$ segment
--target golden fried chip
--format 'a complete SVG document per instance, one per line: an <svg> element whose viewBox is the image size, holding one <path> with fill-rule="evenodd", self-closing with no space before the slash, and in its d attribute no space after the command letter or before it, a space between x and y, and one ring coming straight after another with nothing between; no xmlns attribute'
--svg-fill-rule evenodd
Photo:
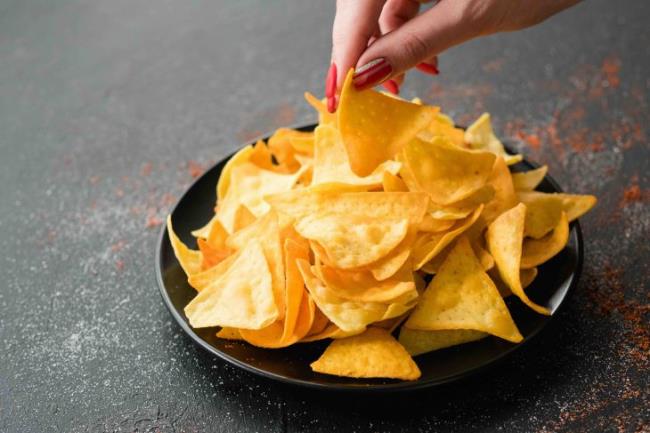
<svg viewBox="0 0 650 433"><path fill-rule="evenodd" d="M563 208L567 215L568 221L571 222L577 219L594 207L597 202L597 198L592 195L583 195L560 193L555 193L554 196L562 200Z"/></svg>
<svg viewBox="0 0 650 433"><path fill-rule="evenodd" d="M361 185L371 188L376 187L382 184L384 173L387 172L394 175L399 172L401 164L391 160L381 163L372 173L365 177L360 177L352 172L345 147L342 142L339 133L334 127L327 125L321 125L316 128L315 133L315 142L313 168L312 185L331 183L339 183L357 185Z"/></svg>
<svg viewBox="0 0 650 433"><path fill-rule="evenodd" d="M417 330L401 327L398 340L404 347L411 356L415 356L437 350L457 345L475 341L486 337L490 334L484 332L473 330L464 329L442 330L427 331Z"/></svg>
<svg viewBox="0 0 650 433"><path fill-rule="evenodd" d="M565 212L562 212L560 220L552 232L540 239L528 239L524 240L521 261L521 268L526 269L533 268L547 261L564 249L568 241L569 231L568 219Z"/></svg>
<svg viewBox="0 0 650 433"><path fill-rule="evenodd" d="M407 218L410 224L420 224L427 208L428 198L425 193L403 192L378 193L374 192L347 192L331 185L325 185L320 189L305 189L289 191L285 193L268 196L264 199L277 211L287 215L296 220L300 220L313 215L337 214L344 215L357 215L369 218L383 218L395 220Z"/></svg>
<svg viewBox="0 0 650 433"><path fill-rule="evenodd" d="M471 125L466 129L465 134L464 141L469 144L473 148L486 150L503 157L507 165L515 164L524 158L520 155L511 155L506 152L500 140L495 135L492 128L489 113L484 113Z"/></svg>
<svg viewBox="0 0 650 433"><path fill-rule="evenodd" d="M482 268L480 263L474 254L467 238L462 237L458 241L423 294L421 300L403 327L419 330L445 330L466 329L486 332L512 342L518 342L523 339L516 326L500 294L492 281Z"/></svg>
<svg viewBox="0 0 650 433"><path fill-rule="evenodd" d="M274 171L276 167L273 165L272 156L271 152L263 140L259 140L253 148L253 150L249 156L248 161L266 170Z"/></svg>
<svg viewBox="0 0 650 433"><path fill-rule="evenodd" d="M518 202L512 180L511 174L503 158L499 156L496 159L487 183L494 188L495 194L493 200L487 203L483 212L482 217L487 225L499 216L499 215L515 206Z"/></svg>
<svg viewBox="0 0 650 433"><path fill-rule="evenodd" d="M386 256L368 266L368 268L375 278L380 281L390 278L402 268L410 257L412 245L415 241L417 234L417 226L412 226L407 233L403 240Z"/></svg>
<svg viewBox="0 0 650 433"><path fill-rule="evenodd" d="M274 299L270 272L261 245L257 242L251 242L237 258L226 272L215 282L200 292L184 309L186 315L192 327L199 328L216 326L233 327L244 329L261 329L273 323L278 318L278 311Z"/></svg>
<svg viewBox="0 0 650 433"><path fill-rule="evenodd" d="M240 340L242 339L237 328L234 328L224 327L215 335L219 338L230 340Z"/></svg>
<svg viewBox="0 0 650 433"><path fill-rule="evenodd" d="M360 378L392 378L406 380L417 380L421 374L419 369L408 353L386 330L379 328L369 328L362 334L355 336L336 340L332 342L318 360L311 364L312 369L316 372L340 376Z"/></svg>
<svg viewBox="0 0 650 433"><path fill-rule="evenodd" d="M383 190L386 192L408 192L408 188L401 178L394 174L388 171L384 171L383 176L382 182Z"/></svg>
<svg viewBox="0 0 650 433"><path fill-rule="evenodd" d="M233 232L236 232L250 225L256 221L257 217L250 211L246 205L241 204L235 212L233 220ZM223 228L223 227L217 220L217 224ZM225 229L223 229L226 234Z"/></svg>
<svg viewBox="0 0 650 433"><path fill-rule="evenodd" d="M521 192L517 195L520 202L526 204L526 213L524 229L524 237L531 237L535 239L539 239L543 237L555 228L559 222L563 209L561 200L551 194L547 194L533 191L534 192Z"/></svg>
<svg viewBox="0 0 650 433"><path fill-rule="evenodd" d="M188 283L195 289L200 292L211 285L216 281L227 271L238 256L238 254L236 253L229 256L214 266L197 273L188 276Z"/></svg>
<svg viewBox="0 0 650 433"><path fill-rule="evenodd" d="M317 262L314 268L315 275L322 281L325 286L337 296L346 300L358 302L369 302L390 303L395 300L410 292L412 297L417 297L411 269L404 267L395 275L383 281L377 281L370 272L362 270L354 271L346 271L330 267Z"/></svg>
<svg viewBox="0 0 650 433"><path fill-rule="evenodd" d="M520 278L520 269L526 207L522 202L520 204L501 215L489 225L486 235L487 246L494 259L497 269L502 280L521 301L540 314L550 315L549 309L534 303L528 297L523 289Z"/></svg>
<svg viewBox="0 0 650 433"><path fill-rule="evenodd" d="M318 242L326 252L328 258L335 266L344 269L349 269L368 265L384 257L398 245L406 236L409 225L408 219L393 220L387 219L368 219L364 217L353 215L316 215L302 219L295 225L296 229L304 238Z"/></svg>
<svg viewBox="0 0 650 433"><path fill-rule="evenodd" d="M414 263L414 269L420 269L428 262L434 258L438 254L457 237L471 227L477 220L483 209L483 205L480 205L471 215L464 219L457 222L449 231L437 233L424 233L420 238L416 240L411 253Z"/></svg>
<svg viewBox="0 0 650 433"><path fill-rule="evenodd" d="M451 228L457 221L456 219L440 219L434 218L431 214L427 212L424 217L421 223L418 227L419 231L426 232L442 232Z"/></svg>
<svg viewBox="0 0 650 433"><path fill-rule="evenodd" d="M218 209L217 213L219 220L227 231L232 233L234 229L236 214L241 205L245 205L254 216L259 217L268 212L271 206L263 199L266 195L290 191L304 171L304 166L294 174L282 174L262 169L248 161L231 168L231 184L225 197L218 204Z"/></svg>
<svg viewBox="0 0 650 433"><path fill-rule="evenodd" d="M191 233L195 238L200 238L207 239L210 233L213 224L218 221L218 219L216 215L214 215L207 224L198 229L193 230Z"/></svg>
<svg viewBox="0 0 650 433"><path fill-rule="evenodd" d="M250 156L253 152L253 146L247 145L232 156L225 165L221 172L217 185L217 196L218 200L222 200L226 195L231 183L231 174L233 168L249 161Z"/></svg>
<svg viewBox="0 0 650 433"><path fill-rule="evenodd" d="M319 116L319 125L323 125L325 124L332 125L336 125L336 114L329 112L325 103L325 102L320 100L310 93L305 91L304 96L307 102L318 112Z"/></svg>
<svg viewBox="0 0 650 433"><path fill-rule="evenodd" d="M470 151L456 147L443 137L435 137L430 144L416 138L407 143L402 150L400 160L403 164L402 177L411 190L417 190L426 192L434 203L441 205L452 204L470 196L484 186L492 170L495 158L494 154L487 152ZM415 185L409 184L411 179Z"/></svg>
<svg viewBox="0 0 650 433"><path fill-rule="evenodd" d="M497 269L493 269L487 272L492 279L503 298L512 295L512 293L508 286L502 281ZM531 285L538 273L537 268L532 268L528 269L520 269L520 278L522 286L524 289Z"/></svg>
<svg viewBox="0 0 650 433"><path fill-rule="evenodd" d="M517 191L533 191L542 181L546 175L549 168L545 165L534 169L523 172L513 173L512 175L512 179L514 186Z"/></svg>
<svg viewBox="0 0 650 433"><path fill-rule="evenodd" d="M432 218L440 220L455 220L467 217L470 214L481 204L486 204L486 206L492 203L492 200L495 195L495 189L490 185L485 185L469 196L457 202L450 205L441 206L432 202L429 204L428 211Z"/></svg>
<svg viewBox="0 0 650 433"><path fill-rule="evenodd" d="M353 71L349 71L343 85L337 112L337 119L340 132L347 151L352 171L360 176L367 176L383 162L394 158L404 145L413 138L432 121L437 111L432 107L414 104L402 100L389 97L373 90L357 91L352 84Z"/></svg>
<svg viewBox="0 0 650 433"><path fill-rule="evenodd" d="M200 251L192 250L183 243L173 230L171 219L171 215L169 215L167 219L167 229L170 241L176 257L185 274L189 276L201 272L202 268L202 256Z"/></svg>

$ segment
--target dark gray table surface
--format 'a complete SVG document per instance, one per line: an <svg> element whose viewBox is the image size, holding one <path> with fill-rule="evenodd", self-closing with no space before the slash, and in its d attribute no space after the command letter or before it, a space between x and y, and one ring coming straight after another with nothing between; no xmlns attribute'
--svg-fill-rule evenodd
<svg viewBox="0 0 650 433"><path fill-rule="evenodd" d="M597 194L601 202L582 222L586 255L583 276L574 297L540 339L497 368L465 382L424 392L380 397L335 395L282 386L238 370L196 348L173 321L161 301L154 280L154 250L160 221L197 173L261 132L315 119L301 95L305 89L321 95L330 48L329 35L334 9L332 1L160 1L0 0L0 432L160 431L165 432L503 431L507 432L650 431L649 373L649 189L650 2L591 0L533 29L474 41L441 55L439 78L411 75L403 93L440 105L462 124L489 110L501 135L510 139L529 159L549 164L552 175L569 191Z"/></svg>

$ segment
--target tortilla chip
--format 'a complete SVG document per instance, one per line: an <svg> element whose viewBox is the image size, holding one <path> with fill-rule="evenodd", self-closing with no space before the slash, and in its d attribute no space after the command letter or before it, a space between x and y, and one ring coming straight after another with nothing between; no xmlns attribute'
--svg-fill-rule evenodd
<svg viewBox="0 0 650 433"><path fill-rule="evenodd" d="M413 138L432 121L437 111L432 107L414 104L402 100L389 97L373 90L357 91L352 84L353 70L348 73L343 85L337 112L337 121L343 141L346 147L352 171L359 176L367 176L383 162L394 158L404 145Z"/></svg>
<svg viewBox="0 0 650 433"><path fill-rule="evenodd" d="M388 171L384 171L383 176L382 182L383 190L386 192L408 192L408 189L406 185L403 180L396 175Z"/></svg>
<svg viewBox="0 0 650 433"><path fill-rule="evenodd" d="M493 282L483 270L480 263L474 254L467 238L462 237L458 241L423 294L421 300L405 324L406 328L421 330L445 330L466 329L486 332L512 342L520 342L523 338L519 332L502 298Z"/></svg>
<svg viewBox="0 0 650 433"><path fill-rule="evenodd" d="M489 113L483 113L473 124L468 127L465 133L464 141L469 144L474 149L486 150L503 157L507 165L512 165L524 159L521 155L511 155L506 152L502 143L496 136L493 131Z"/></svg>
<svg viewBox="0 0 650 433"><path fill-rule="evenodd" d="M200 251L192 250L183 243L173 230L171 219L171 214L167 218L167 229L170 241L176 257L181 267L187 276L199 273L202 269L202 256Z"/></svg>
<svg viewBox="0 0 650 433"><path fill-rule="evenodd" d="M500 293L502 297L506 297L512 295L512 293L508 286L502 281L497 269L493 269L487 272L492 279ZM528 269L520 269L520 278L522 286L524 289L531 285L538 273L537 268L532 268Z"/></svg>
<svg viewBox="0 0 650 433"><path fill-rule="evenodd" d="M428 143L418 139L413 139L404 146L400 155L403 168L400 172L409 189L426 192L434 203L438 205L448 205L459 201L473 194L485 185L494 164L495 156L489 152L470 151L456 147L443 137L435 137L432 142ZM413 185L409 184L412 179Z"/></svg>
<svg viewBox="0 0 650 433"><path fill-rule="evenodd" d="M531 301L524 291L521 283L519 270L521 262L524 227L524 221L526 213L526 206L522 203L499 216L496 220L489 225L486 235L488 249L493 256L497 269L502 280L521 301L540 314L550 315L550 310Z"/></svg>
<svg viewBox="0 0 650 433"><path fill-rule="evenodd" d="M186 315L192 327L199 328L216 326L233 327L244 329L261 329L273 323L278 318L278 311L274 299L270 272L261 245L257 242L251 242L219 279L199 293L184 309Z"/></svg>
<svg viewBox="0 0 650 433"><path fill-rule="evenodd" d="M242 339L237 328L233 328L225 327L218 332L217 332L216 336L219 338L230 340L240 340Z"/></svg>
<svg viewBox="0 0 650 433"><path fill-rule="evenodd" d="M321 125L316 128L315 133L315 143L313 167L312 185L328 183L339 183L365 186L369 189L381 185L383 180L384 173L388 172L394 175L399 172L401 164L395 161L386 161L382 163L369 175L365 177L360 177L352 172L345 147L342 142L339 133L334 127L327 125Z"/></svg>
<svg viewBox="0 0 650 433"><path fill-rule="evenodd" d="M217 185L217 199L222 200L226 195L230 186L232 169L237 166L249 161L250 156L253 152L253 146L247 145L232 156L225 165L221 172Z"/></svg>
<svg viewBox="0 0 650 433"><path fill-rule="evenodd" d="M593 208L597 202L597 198L592 195L584 195L560 193L555 193L554 196L562 200L563 208L567 215L568 221L571 222L577 219Z"/></svg>
<svg viewBox="0 0 650 433"><path fill-rule="evenodd" d="M415 356L441 349L478 340L486 337L490 334L480 331L463 329L443 330L427 331L417 330L401 327L398 340L404 347L411 356Z"/></svg>
<svg viewBox="0 0 650 433"><path fill-rule="evenodd" d="M532 192L522 192L518 193L518 199L526 205L526 213L524 231L524 237L531 237L535 239L539 239L543 237L555 228L559 222L563 210L561 200L552 195L534 191Z"/></svg>
<svg viewBox="0 0 650 433"><path fill-rule="evenodd" d="M398 245L405 237L409 228L408 219L393 220L387 219L369 219L359 216L345 216L340 214L323 216L317 215L300 220L294 227L304 238L318 242L324 249L330 261L337 267L343 269L350 269L370 264L384 257Z"/></svg>
<svg viewBox="0 0 650 433"><path fill-rule="evenodd" d="M427 233L422 236L415 242L411 254L414 264L414 269L421 269L425 264L431 260L456 238L472 226L477 220L483 209L483 205L480 205L471 215L464 219L458 221L448 232L432 233Z"/></svg>
<svg viewBox="0 0 650 433"><path fill-rule="evenodd" d="M493 200L486 204L482 217L487 225L495 219L504 212L514 207L518 202L512 180L511 174L503 158L497 157L487 182L493 188L495 192Z"/></svg>
<svg viewBox="0 0 650 433"><path fill-rule="evenodd" d="M552 232L540 239L528 239L524 240L521 261L521 269L527 269L533 268L547 261L563 250L568 241L569 233L569 228L568 219L565 212L562 212L560 220Z"/></svg>
<svg viewBox="0 0 650 433"><path fill-rule="evenodd" d="M312 369L316 372L340 376L360 378L390 378L406 380L417 380L421 374L419 369L405 349L385 330L378 328L369 328L363 334L333 341L317 361L311 364Z"/></svg>
<svg viewBox="0 0 650 433"><path fill-rule="evenodd" d="M533 191L542 181L547 174L548 168L545 164L543 166L530 170L524 172L512 173L512 179L514 187L517 191Z"/></svg>
<svg viewBox="0 0 650 433"><path fill-rule="evenodd" d="M411 253L411 249L417 235L417 227L413 226L409 230L403 240L386 256L368 266L368 268L374 277L379 281L385 280L391 277L401 269L409 259Z"/></svg>
<svg viewBox="0 0 650 433"><path fill-rule="evenodd" d="M304 96L307 102L318 112L319 116L319 125L323 125L325 124L332 125L336 125L336 114L329 112L326 105L324 101L320 100L310 93L305 91Z"/></svg>

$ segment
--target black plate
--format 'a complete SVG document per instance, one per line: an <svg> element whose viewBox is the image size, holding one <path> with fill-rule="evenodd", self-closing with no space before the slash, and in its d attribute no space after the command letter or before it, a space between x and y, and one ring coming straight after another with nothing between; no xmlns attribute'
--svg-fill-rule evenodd
<svg viewBox="0 0 650 433"><path fill-rule="evenodd" d="M575 287L582 267L582 237L579 223L573 222L568 243L562 252L540 267L538 276L527 292L532 300L548 306L554 314L550 317L537 314L513 297L506 299L509 309L524 338L520 344L513 344L495 337L491 337L475 342L433 352L414 357L422 373L420 380L409 382L378 379L353 379L313 373L308 365L319 357L328 342L319 342L295 345L284 349L261 349L242 342L218 339L215 335L219 328L191 329L182 309L197 293L188 284L185 275L176 260L166 231L163 226L157 246L156 275L158 284L164 302L184 332L200 346L217 356L241 368L268 378L287 383L321 389L378 391L411 390L443 384L468 376L495 364L528 342L547 325ZM172 212L172 218L175 230L180 238L188 245L195 246L195 241L190 232L204 225L212 217L217 181L228 157L215 165L193 183L177 203ZM548 175L537 189L546 192L561 192L560 186ZM511 167L515 171L523 171L535 168L536 164L524 161ZM306 131L313 130L315 124L297 128Z"/></svg>

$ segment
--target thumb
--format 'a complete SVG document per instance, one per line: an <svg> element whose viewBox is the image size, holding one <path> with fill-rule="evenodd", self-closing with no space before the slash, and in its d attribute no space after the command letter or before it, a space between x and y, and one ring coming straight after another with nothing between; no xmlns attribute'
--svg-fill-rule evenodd
<svg viewBox="0 0 650 433"><path fill-rule="evenodd" d="M394 31L382 36L367 48L359 58L354 79L354 85L359 89L370 88L390 78L401 74L420 63L435 56L446 49L470 39L479 34L475 26L463 20L464 12L464 1L453 0L442 0L432 8L412 19ZM366 65L376 65L377 63L388 64L391 72L382 76L377 76L378 81L374 80L371 74L366 73L375 69Z"/></svg>

